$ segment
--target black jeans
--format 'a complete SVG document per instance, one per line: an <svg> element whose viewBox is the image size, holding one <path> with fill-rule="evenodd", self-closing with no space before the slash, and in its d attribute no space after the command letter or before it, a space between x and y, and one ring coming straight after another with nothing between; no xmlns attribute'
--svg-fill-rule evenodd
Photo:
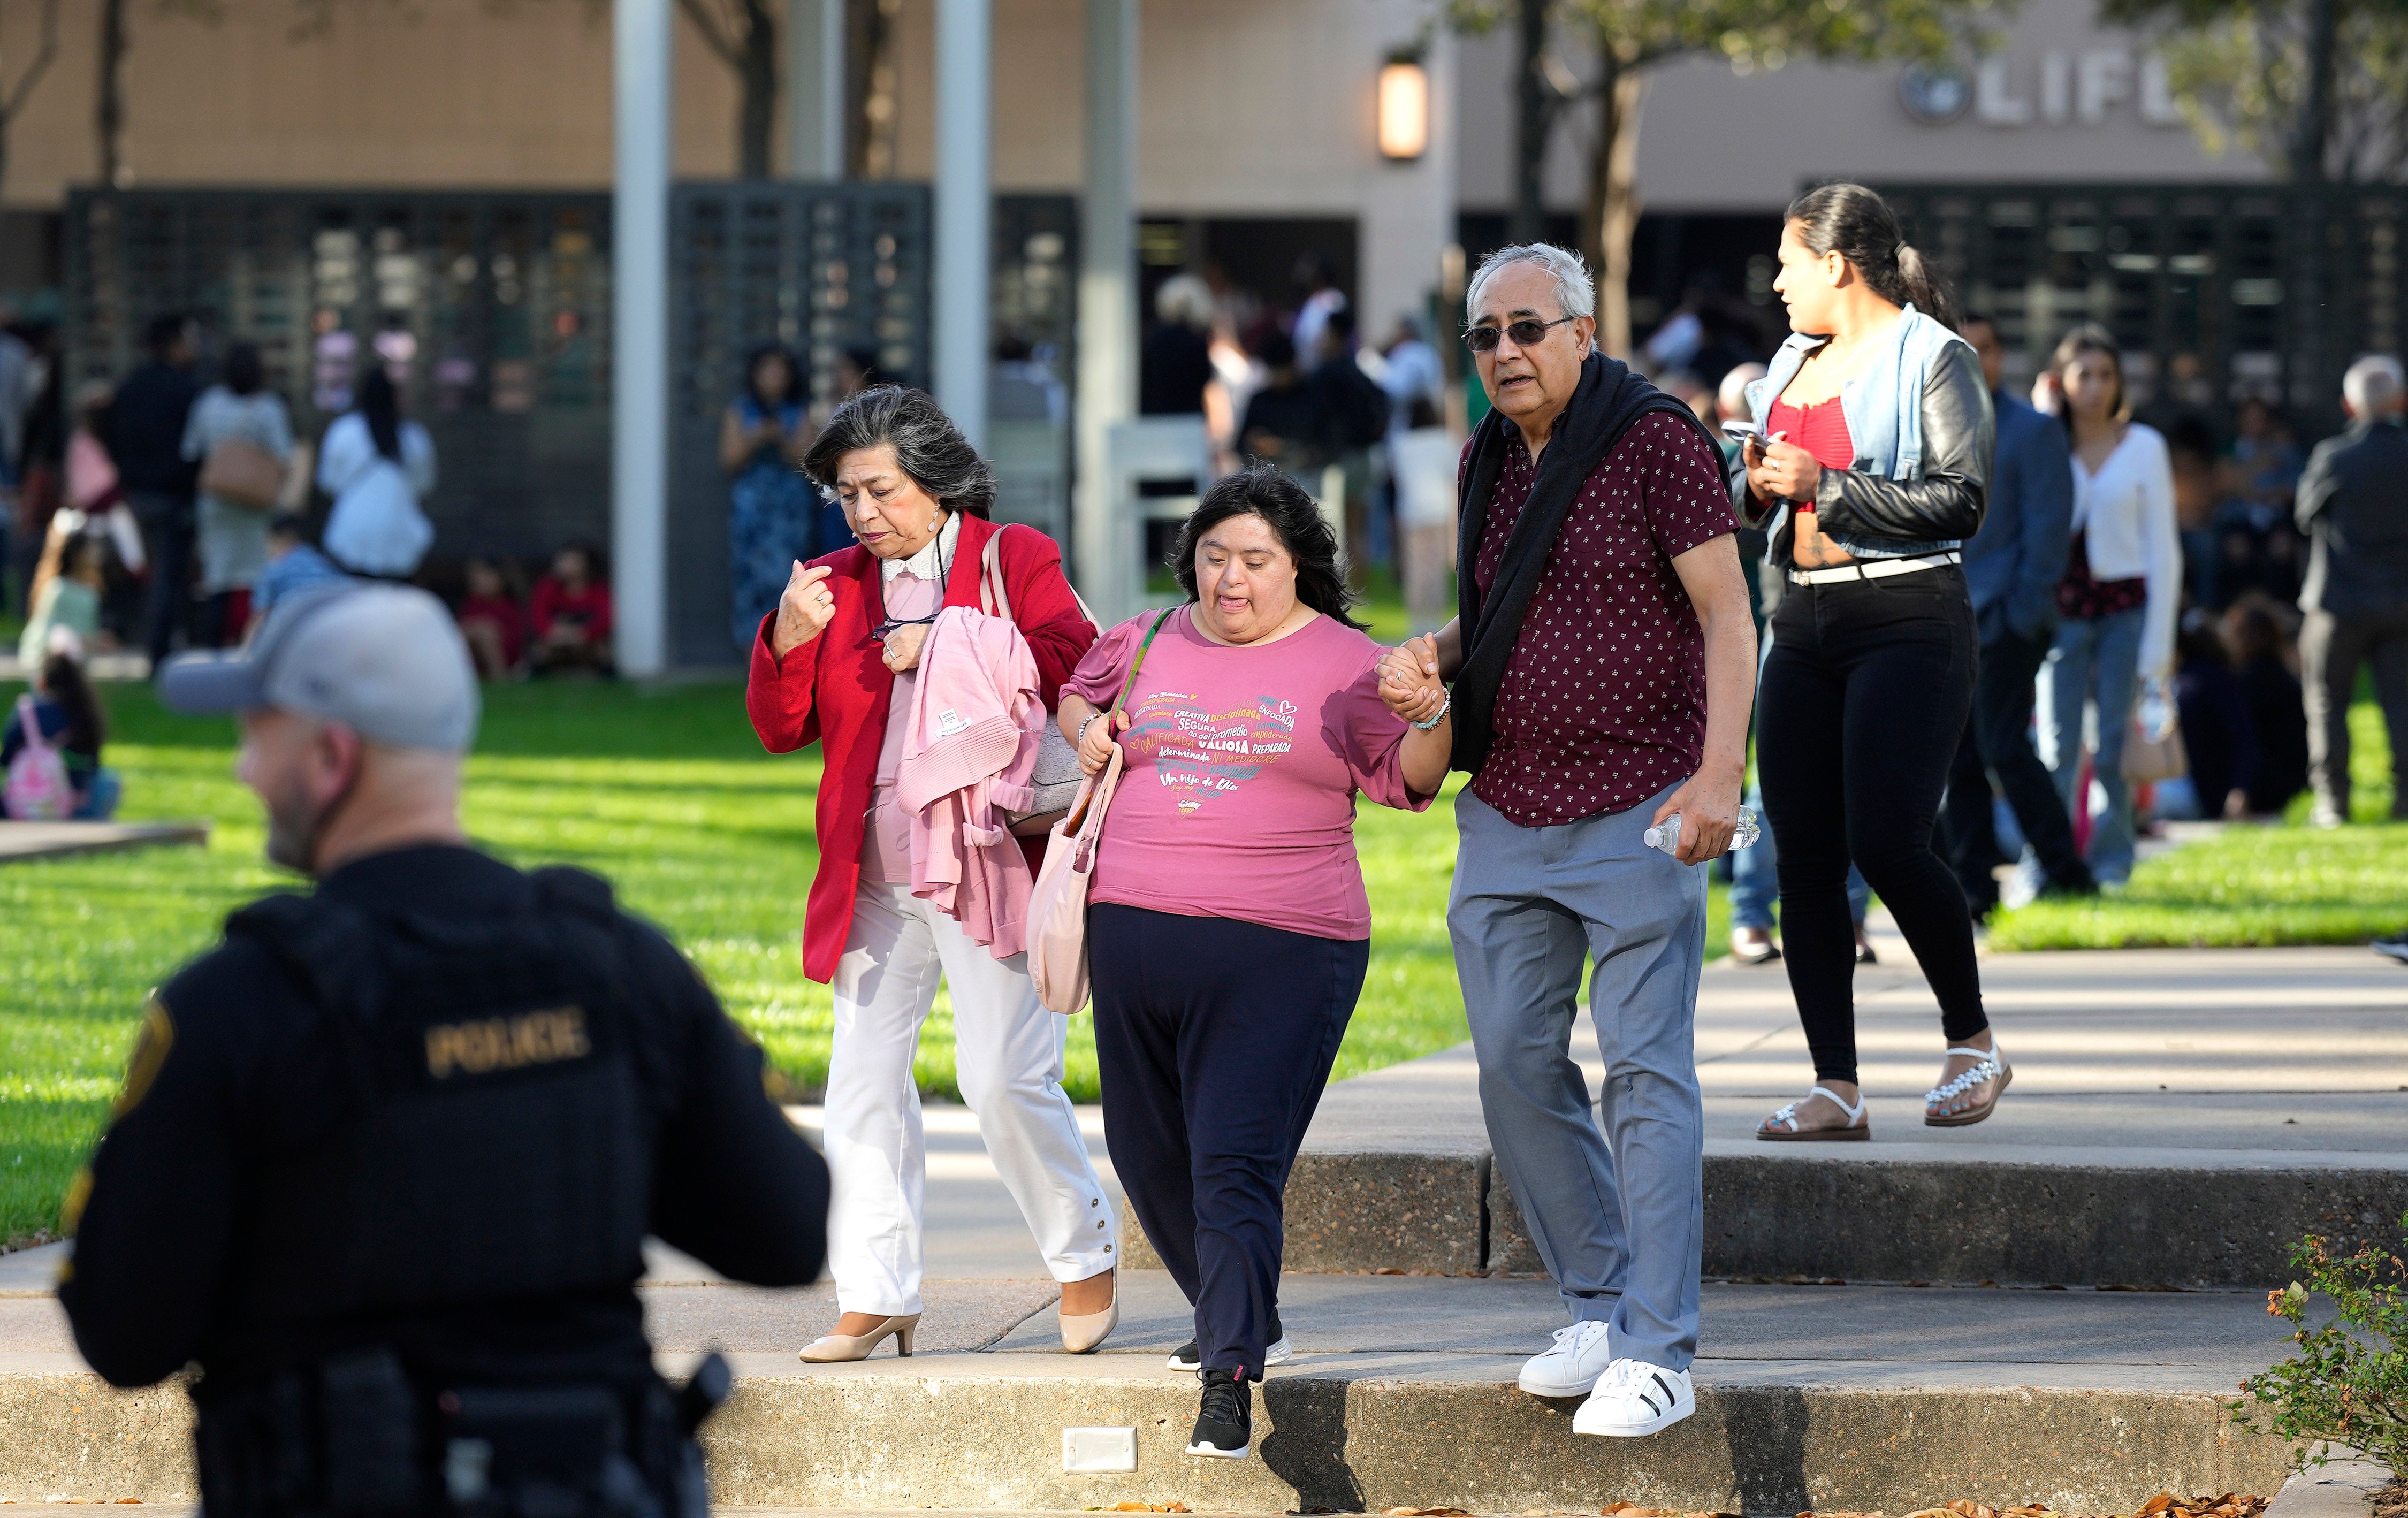
<svg viewBox="0 0 2408 1518"><path fill-rule="evenodd" d="M1930 844L1952 761L1971 704L1978 649L1974 619L1961 570L1945 566L1877 580L1789 586L1773 619L1774 637L1759 686L1758 772L1770 826L1780 840L1779 879L1784 904L1785 965L1819 1080L1857 1080L1853 1008L1854 935L1846 896L1846 875L1852 861L1893 914L1936 995L1948 1041L1957 1044L1985 1028L1970 915L1956 880Z"/></svg>
<svg viewBox="0 0 2408 1518"><path fill-rule="evenodd" d="M2408 818L2408 607L2339 616L2319 610L2307 614L2298 641L2302 664L2303 704L2307 721L2311 780L2319 809L2346 821L2351 802L2349 712L2361 664L2372 666L2375 695L2391 742L2394 788L2393 819Z"/></svg>
<svg viewBox="0 0 2408 1518"><path fill-rule="evenodd" d="M1184 916L1101 903L1088 911L1088 941L1107 1146L1130 1206L1177 1284L1193 1305L1201 1366L1261 1379L1283 1247L1283 1190L1334 1062L1368 969L1369 940L1328 939L1224 918Z"/></svg>
<svg viewBox="0 0 2408 1518"><path fill-rule="evenodd" d="M192 611L192 571L195 506L192 498L165 493L138 490L127 492L143 539L149 579L144 636L146 650L154 672L169 654L177 633L183 630Z"/></svg>
<svg viewBox="0 0 2408 1518"><path fill-rule="evenodd" d="M1997 840L1991 786L1993 775L2050 885L2078 890L2091 885L2091 875L2075 847L2071 823L2046 767L2038 758L2031 738L2036 677L2051 643L2045 633L2029 640L2011 632L1981 645L1971 710L1957 749L1948 786L1945 822L1946 853L1971 911L1978 917L1996 905L1999 895L1994 871L2004 860Z"/></svg>

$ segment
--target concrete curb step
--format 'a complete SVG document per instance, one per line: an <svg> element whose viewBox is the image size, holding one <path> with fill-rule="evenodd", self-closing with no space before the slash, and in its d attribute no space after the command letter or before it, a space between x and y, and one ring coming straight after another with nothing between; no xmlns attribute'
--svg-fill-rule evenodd
<svg viewBox="0 0 2408 1518"><path fill-rule="evenodd" d="M2101 1163L2094 1151L2022 1149L1999 1157L1809 1157L1713 1145L1704 1159L1707 1228L1703 1269L1707 1276L2219 1288L2270 1286L2291 1279L2290 1246L2312 1232L2351 1248L2361 1242L2397 1242L2399 1220L2408 1210L2408 1166L2368 1165L2369 1155L2243 1151L2167 1153L2160 1161ZM1536 1273L1543 1269L1512 1197L1487 1151L1308 1150L1298 1157L1286 1189L1286 1269L1443 1274ZM1124 1224L1124 1255L1133 1267L1160 1266L1131 1213Z"/></svg>
<svg viewBox="0 0 2408 1518"><path fill-rule="evenodd" d="M1196 1383L1133 1356L929 1355L792 1374L788 1356L740 1355L738 1390L707 1431L717 1501L740 1507L1080 1510L1134 1499L1206 1510L1267 1511L1448 1506L1494 1512L1596 1508L1614 1499L1681 1510L1788 1514L1811 1509L1903 1511L1970 1492L2044 1504L2062 1512L2129 1512L2157 1490L2274 1492L2286 1471L2285 1446L2233 1425L2220 1395L2205 1387L2120 1389L2077 1374L2066 1384L1999 1388L1967 1383L2001 1371L2047 1372L2052 1367L1902 1368L1896 1385L1860 1366L1843 1385L1827 1379L1831 1367L1703 1365L1697 1416L1651 1440L1573 1438L1570 1403L1533 1399L1509 1384L1515 1361L1491 1355L1311 1355L1273 1375L1257 1395L1255 1458L1217 1462L1184 1455ZM176 1387L120 1395L84 1374L0 1373L0 1496L191 1502L187 1403ZM1074 1426L1133 1430L1134 1469L1066 1475L1062 1431Z"/></svg>

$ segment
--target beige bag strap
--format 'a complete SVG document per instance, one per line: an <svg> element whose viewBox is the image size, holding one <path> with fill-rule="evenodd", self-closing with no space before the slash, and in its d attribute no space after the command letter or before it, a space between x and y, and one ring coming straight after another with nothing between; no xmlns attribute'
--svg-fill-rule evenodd
<svg viewBox="0 0 2408 1518"><path fill-rule="evenodd" d="M982 610L989 615L1011 622L1012 612L999 558L999 546L1004 534L1016 524L1007 523L989 536L982 555ZM1100 629L1094 613L1073 584L1071 593L1082 615L1093 628Z"/></svg>
<svg viewBox="0 0 2408 1518"><path fill-rule="evenodd" d="M1062 823L1065 833L1079 839L1075 866L1082 871L1088 868L1105 814L1109 809L1125 765L1125 752L1116 743L1103 773L1084 780ZM1140 648L1113 704L1103 718L1108 723L1123 709L1152 642L1177 608L1166 608L1155 619Z"/></svg>

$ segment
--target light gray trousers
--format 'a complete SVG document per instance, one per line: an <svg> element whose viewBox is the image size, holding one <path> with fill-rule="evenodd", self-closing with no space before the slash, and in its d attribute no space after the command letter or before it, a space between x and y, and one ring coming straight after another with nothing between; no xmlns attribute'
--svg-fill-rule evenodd
<svg viewBox="0 0 2408 1518"><path fill-rule="evenodd" d="M1455 802L1461 841L1448 919L1478 1063L1484 1120L1497 1164L1573 1318L1608 1323L1612 1355L1684 1370L1694 1358L1698 1333L1702 1237L1702 1110L1692 1038L1706 924L1706 873L1641 842L1662 795L1629 810L1549 827L1523 828L1466 792ZM1590 1006L1608 1078L1601 1095L1602 1135L1580 1068L1569 1053L1584 958L1595 956Z"/></svg>

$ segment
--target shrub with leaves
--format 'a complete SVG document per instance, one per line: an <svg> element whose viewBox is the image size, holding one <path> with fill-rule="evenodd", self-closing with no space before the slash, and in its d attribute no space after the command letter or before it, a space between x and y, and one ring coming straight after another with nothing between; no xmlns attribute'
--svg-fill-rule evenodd
<svg viewBox="0 0 2408 1518"><path fill-rule="evenodd" d="M2360 1453L2399 1476L2408 1476L2408 1260L2396 1251L2370 1245L2345 1256L2333 1254L2323 1238L2311 1237L2294 1247L2292 1260L2306 1278L2269 1294L2268 1311L2289 1322L2299 1353L2240 1384L2256 1403L2234 1403L2233 1410L2245 1423L2307 1445L2301 1463L2323 1465L2337 1446ZM2320 1293L2337 1308L2336 1315L2317 1327L2308 1325L2311 1298ZM2402 1215L2402 1242L2408 1242L2408 1215Z"/></svg>

